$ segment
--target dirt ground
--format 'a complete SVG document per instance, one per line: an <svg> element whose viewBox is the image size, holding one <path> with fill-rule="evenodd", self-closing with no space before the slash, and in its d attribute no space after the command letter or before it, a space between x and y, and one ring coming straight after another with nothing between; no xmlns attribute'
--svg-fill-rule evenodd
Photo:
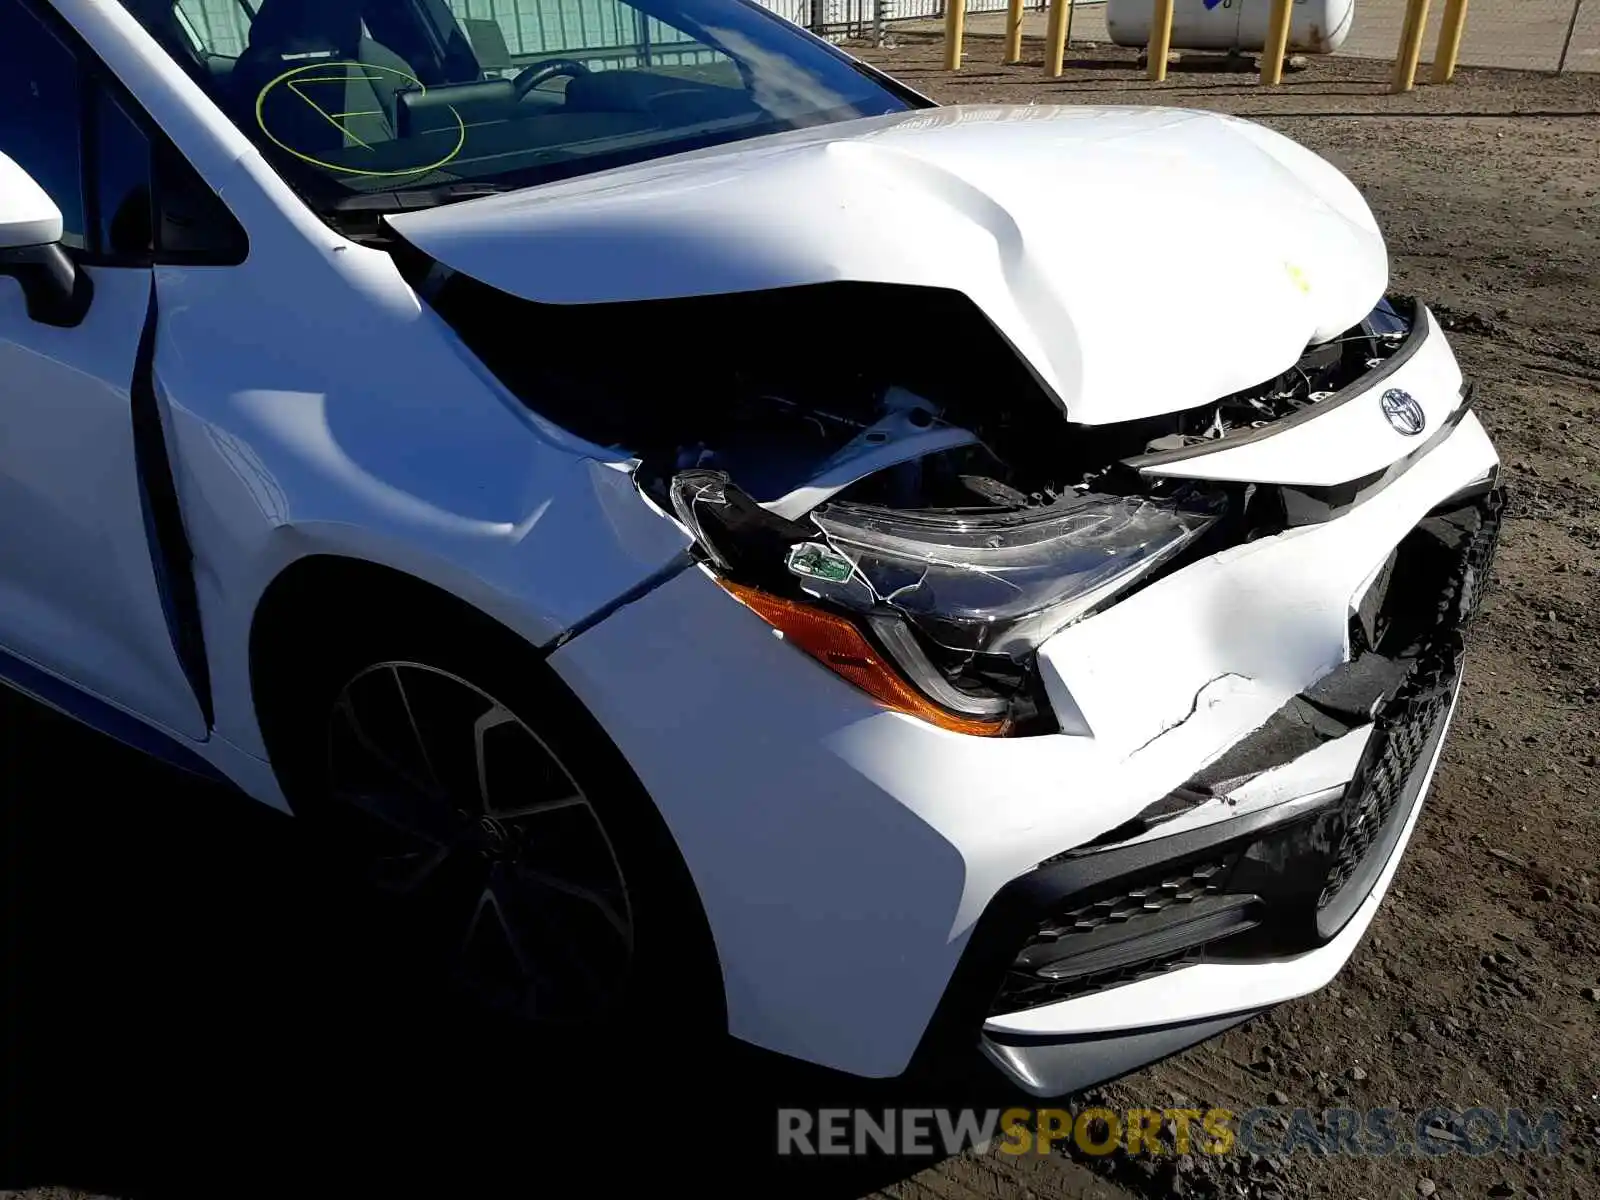
<svg viewBox="0 0 1600 1200"><path fill-rule="evenodd" d="M754 1066L647 1071L600 1046L529 1047L514 1033L470 1018L359 952L359 916L315 874L287 821L166 775L22 702L0 698L0 831L6 916L0 984L0 1187L61 1184L112 1195L636 1194L676 1185L697 1193L956 1200L990 1197L1582 1197L1600 1194L1600 1004L1584 991L1600 986L1600 189L1600 75L1548 78L1467 70L1455 86L1387 97L1382 63L1319 62L1272 95L1245 78L1180 69L1160 88L1142 84L1127 52L1076 53L1063 80L1041 82L1037 65L989 66L978 47L959 79L935 70L937 45L911 40L867 54L942 101L1188 104L1256 116L1330 157L1366 191L1391 241L1394 287L1427 299L1446 322L1515 491L1494 588L1473 631L1467 684L1442 769L1396 884L1360 951L1330 988L1104 1090L1112 1106L1387 1106L1414 1114L1434 1104L1564 1110L1566 1154L1560 1158L1324 1159L1003 1159L972 1154L937 1164L833 1173L750 1167L740 1149L771 1135L766 1099L797 1100Z"/></svg>

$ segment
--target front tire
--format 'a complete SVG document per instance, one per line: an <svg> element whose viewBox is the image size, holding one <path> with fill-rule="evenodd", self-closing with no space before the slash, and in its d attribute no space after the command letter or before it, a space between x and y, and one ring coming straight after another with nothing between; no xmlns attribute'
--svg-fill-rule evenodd
<svg viewBox="0 0 1600 1200"><path fill-rule="evenodd" d="M622 1015L631 1029L668 1022L677 1032L725 1029L717 959L687 869L656 809L609 738L546 665L508 633L407 608L406 622L368 618L325 630L300 662L287 706L291 719L275 723L274 756L295 813L308 819L340 870L373 886L404 950L487 1009L550 1026L589 1025Z"/></svg>

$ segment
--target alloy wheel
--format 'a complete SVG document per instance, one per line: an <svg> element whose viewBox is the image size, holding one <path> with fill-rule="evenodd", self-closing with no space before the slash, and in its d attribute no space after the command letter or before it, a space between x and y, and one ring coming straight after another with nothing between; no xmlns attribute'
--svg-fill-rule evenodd
<svg viewBox="0 0 1600 1200"><path fill-rule="evenodd" d="M333 706L328 733L330 810L341 842L373 885L402 899L455 978L493 1008L540 1020L578 1020L616 1007L627 987L633 956L634 926L623 872L600 816L575 778L548 743L500 701L459 676L414 662L382 662L363 669L343 686Z"/></svg>

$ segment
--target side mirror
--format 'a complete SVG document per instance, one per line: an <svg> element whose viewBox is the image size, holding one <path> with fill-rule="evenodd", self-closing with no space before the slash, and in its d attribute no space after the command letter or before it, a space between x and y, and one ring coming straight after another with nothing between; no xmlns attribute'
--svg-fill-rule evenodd
<svg viewBox="0 0 1600 1200"><path fill-rule="evenodd" d="M91 282L60 245L64 225L61 211L34 179L6 155L0 152L0 275L15 277L21 285L29 317L42 323L70 327L80 323L88 308L92 293Z"/></svg>

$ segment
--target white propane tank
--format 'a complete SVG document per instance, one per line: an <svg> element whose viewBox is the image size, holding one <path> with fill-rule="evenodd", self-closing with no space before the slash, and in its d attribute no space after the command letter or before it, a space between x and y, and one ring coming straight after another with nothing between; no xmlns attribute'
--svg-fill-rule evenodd
<svg viewBox="0 0 1600 1200"><path fill-rule="evenodd" d="M1175 50L1200 50L1258 52L1264 48L1272 7L1271 0L1174 0L1171 48ZM1330 54L1344 42L1353 23L1355 0L1294 0L1289 35L1289 51L1310 54ZM1112 41L1121 46L1142 47L1148 45L1154 5L1153 0L1107 0L1105 20Z"/></svg>

